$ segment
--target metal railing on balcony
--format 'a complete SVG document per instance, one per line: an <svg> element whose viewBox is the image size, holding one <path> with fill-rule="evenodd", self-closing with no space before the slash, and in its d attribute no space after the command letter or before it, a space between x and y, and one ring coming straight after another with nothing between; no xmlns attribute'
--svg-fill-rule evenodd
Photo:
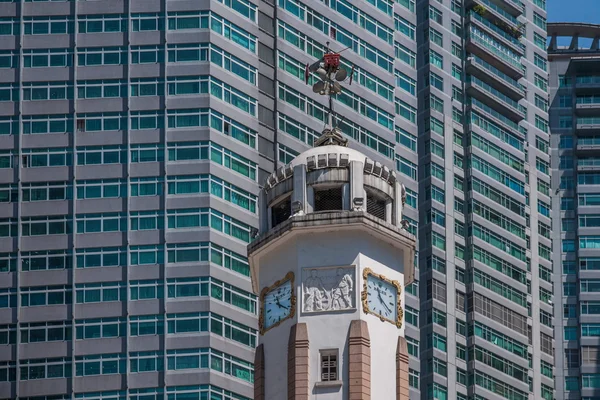
<svg viewBox="0 0 600 400"><path fill-rule="evenodd" d="M517 19L512 15L494 3L489 0L476 0L479 2L500 15L506 19L510 22L515 25L519 25L519 23Z"/></svg>
<svg viewBox="0 0 600 400"><path fill-rule="evenodd" d="M522 70L521 60L521 56L511 51L487 35L479 29L471 25L470 30L470 36L472 40L480 44L499 58L513 66L519 70Z"/></svg>
<svg viewBox="0 0 600 400"><path fill-rule="evenodd" d="M576 121L577 125L600 125L600 117L578 117Z"/></svg>
<svg viewBox="0 0 600 400"><path fill-rule="evenodd" d="M524 94L524 89L522 85L518 83L518 81L514 79L502 72L492 65L480 58L474 55L470 56L471 61L479 65L491 73L510 85L516 89L520 92Z"/></svg>
<svg viewBox="0 0 600 400"><path fill-rule="evenodd" d="M600 159L594 158L591 158L587 159L578 159L577 162L577 166L580 167L600 167Z"/></svg>
<svg viewBox="0 0 600 400"><path fill-rule="evenodd" d="M584 138L586 137L581 137L577 139L577 146L600 146L600 137L592 137Z"/></svg>
<svg viewBox="0 0 600 400"><path fill-rule="evenodd" d="M513 36L508 33L477 13L473 11L470 11L469 14L470 17L480 22L490 29L494 32L510 42L524 51L526 47L522 43Z"/></svg>
<svg viewBox="0 0 600 400"><path fill-rule="evenodd" d="M504 124L510 128L514 129L516 131L521 132L519 125L505 116L490 107L477 99L471 98L471 105L477 107L481 110L494 118Z"/></svg>
<svg viewBox="0 0 600 400"><path fill-rule="evenodd" d="M524 114L520 107L519 103L513 100L502 93L488 84L477 78L473 76L468 76L466 82L466 83L470 83L479 87L494 96L514 109L515 111L524 116Z"/></svg>

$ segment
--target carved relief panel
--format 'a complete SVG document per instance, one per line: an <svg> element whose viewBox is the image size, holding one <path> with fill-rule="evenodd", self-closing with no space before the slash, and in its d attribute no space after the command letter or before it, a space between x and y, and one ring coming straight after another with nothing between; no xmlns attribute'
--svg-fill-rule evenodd
<svg viewBox="0 0 600 400"><path fill-rule="evenodd" d="M304 268L302 271L302 291L301 295L302 305L302 311L306 313L327 312L348 310L352 310L356 308L356 278L354 266L345 266L343 267L332 267Z"/></svg>

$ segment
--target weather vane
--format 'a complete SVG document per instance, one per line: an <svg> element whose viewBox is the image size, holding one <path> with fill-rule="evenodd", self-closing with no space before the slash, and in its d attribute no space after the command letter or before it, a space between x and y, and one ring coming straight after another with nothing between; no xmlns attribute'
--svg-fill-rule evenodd
<svg viewBox="0 0 600 400"><path fill-rule="evenodd" d="M341 64L340 57L340 53L347 49L347 48L339 52L334 52L329 49L329 42L326 43L326 50L322 58L310 65L306 63L305 76L305 82L307 85L311 73L315 73L320 80L313 84L312 88L313 92L322 95L329 96L329 102L323 135L315 141L314 145L319 146L325 144L334 144L347 146L347 140L341 135L341 131L334 120L333 98L342 92L342 87L340 83L345 81L349 77L349 84L351 86L354 72L354 67L353 65L350 74Z"/></svg>

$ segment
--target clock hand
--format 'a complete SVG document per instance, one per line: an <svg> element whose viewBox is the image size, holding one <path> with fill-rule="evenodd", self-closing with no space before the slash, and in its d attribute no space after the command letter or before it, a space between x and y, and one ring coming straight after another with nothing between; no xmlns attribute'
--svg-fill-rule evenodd
<svg viewBox="0 0 600 400"><path fill-rule="evenodd" d="M288 309L290 308L287 306L282 305L279 301L279 298L277 298L276 301L276 305L278 305L278 307Z"/></svg>
<svg viewBox="0 0 600 400"><path fill-rule="evenodd" d="M386 308L387 311L391 313L392 312L390 308L389 308L385 302L385 301L382 297L380 292L378 292L378 296L380 300L382 305Z"/></svg>

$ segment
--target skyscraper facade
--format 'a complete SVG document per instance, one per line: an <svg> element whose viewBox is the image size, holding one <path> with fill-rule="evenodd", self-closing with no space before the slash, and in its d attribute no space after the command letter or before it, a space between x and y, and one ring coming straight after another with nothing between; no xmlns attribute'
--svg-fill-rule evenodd
<svg viewBox="0 0 600 400"><path fill-rule="evenodd" d="M429 1L417 1L419 48L418 58L419 198L419 230L421 373L422 399L553 399L553 370L551 216L545 0L522 1L516 0Z"/></svg>
<svg viewBox="0 0 600 400"><path fill-rule="evenodd" d="M417 12L414 0L323 1L177 0L0 0L0 387L0 399L132 399L248 399L252 398L253 352L257 335L257 301L250 284L246 248L257 227L257 193L266 176L310 146L323 129L327 100L312 93L313 75L305 85L305 65L320 59L327 47L341 52L345 68L354 74L352 84L334 102L337 123L355 148L394 170L407 189L406 217L411 232L417 235ZM420 353L418 285L407 287L406 335L409 342L411 398L419 398Z"/></svg>
<svg viewBox="0 0 600 400"><path fill-rule="evenodd" d="M598 45L600 38L600 25L573 23L548 23L550 79L549 83L551 119L552 190L556 195L552 203L553 230L553 260L555 267L554 282L555 303L556 383L556 399L597 399L600 392L600 376L597 372L600 329L600 297L598 293L600 289L600 216L597 209L600 204L600 179L598 154L600 118L600 52Z"/></svg>

